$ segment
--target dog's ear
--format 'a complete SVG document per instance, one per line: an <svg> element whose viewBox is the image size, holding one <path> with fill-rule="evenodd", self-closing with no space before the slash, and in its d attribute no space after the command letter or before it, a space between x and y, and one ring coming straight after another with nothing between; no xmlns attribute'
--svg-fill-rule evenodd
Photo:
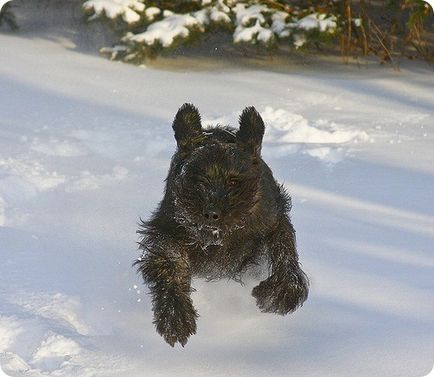
<svg viewBox="0 0 434 377"><path fill-rule="evenodd" d="M260 155L261 147L265 128L264 123L260 115L255 108L252 106L245 108L240 116L239 121L240 127L236 135L237 141L238 146L243 149L247 151L253 155L257 157Z"/></svg>
<svg viewBox="0 0 434 377"><path fill-rule="evenodd" d="M172 125L175 134L175 138L179 149L185 151L191 150L194 145L200 143L203 139L203 134L201 122L201 118L198 110L193 104L186 103L180 107L176 115Z"/></svg>

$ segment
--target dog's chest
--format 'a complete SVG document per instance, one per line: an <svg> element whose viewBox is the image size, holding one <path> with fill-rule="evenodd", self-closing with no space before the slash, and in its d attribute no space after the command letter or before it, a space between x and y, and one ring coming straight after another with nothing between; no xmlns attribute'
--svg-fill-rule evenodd
<svg viewBox="0 0 434 377"><path fill-rule="evenodd" d="M222 245L211 245L205 248L197 247L192 250L190 254L190 261L193 274L199 277L205 278L210 280L224 278L234 279L238 280L240 276L246 269L259 263L262 248L259 242L243 241L235 237L224 241Z"/></svg>

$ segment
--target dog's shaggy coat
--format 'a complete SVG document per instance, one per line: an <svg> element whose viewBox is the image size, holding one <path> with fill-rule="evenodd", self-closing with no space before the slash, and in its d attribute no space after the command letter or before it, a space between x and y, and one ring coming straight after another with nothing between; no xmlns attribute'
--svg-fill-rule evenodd
<svg viewBox="0 0 434 377"><path fill-rule="evenodd" d="M270 169L260 156L264 124L258 112L252 107L247 108L241 113L239 130L229 127L217 126L203 130L198 110L192 104L184 104L176 114L173 125L178 148L172 159L163 200L149 221L141 223L139 233L142 238L139 244L144 254L135 262L151 292L154 315L154 323L158 332L172 347L177 342L184 346L191 335L196 333L196 321L198 317L190 296L192 291L191 283L192 275L209 279L228 278L238 280L247 269L265 259L269 268L269 277L254 288L252 293L260 310L284 315L293 311L304 303L308 294L308 281L298 262L294 230L289 217L291 201L283 187L276 182Z"/></svg>

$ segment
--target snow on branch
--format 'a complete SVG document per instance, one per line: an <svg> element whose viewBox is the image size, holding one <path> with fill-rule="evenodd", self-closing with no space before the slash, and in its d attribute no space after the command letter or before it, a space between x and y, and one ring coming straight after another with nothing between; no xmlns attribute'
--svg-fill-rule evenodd
<svg viewBox="0 0 434 377"><path fill-rule="evenodd" d="M198 29L199 31L203 31L203 24L196 18L188 14L174 14L152 24L144 32L137 34L129 34L125 39L125 41L129 41L137 43L142 43L151 46L159 43L162 47L166 48L171 46L177 38L187 38L190 34L190 30L194 29Z"/></svg>
<svg viewBox="0 0 434 377"><path fill-rule="evenodd" d="M234 42L237 43L244 42L255 43L259 41L265 44L271 43L274 39L274 33L270 28L270 26L266 20L266 16L273 12L271 9L263 5L257 5L247 6L247 4L239 3L233 9L234 14L235 12L236 28L233 37Z"/></svg>
<svg viewBox="0 0 434 377"><path fill-rule="evenodd" d="M139 22L141 18L141 14L145 9L145 5L143 1L139 0L86 0L83 5L84 12L91 14L89 21L104 16L112 20L122 18L127 24L131 24Z"/></svg>
<svg viewBox="0 0 434 377"><path fill-rule="evenodd" d="M293 26L296 28L308 31L311 30L318 30L321 32L334 32L337 26L336 17L334 16L327 17L325 14L314 13L309 15L308 15L297 21L297 23Z"/></svg>
<svg viewBox="0 0 434 377"><path fill-rule="evenodd" d="M314 12L300 17L298 11L285 11L273 8L266 4L259 4L253 0L194 0L183 2L184 13L177 13L176 9L180 9L180 3L174 2L168 3L169 9L157 8L154 1L148 8L144 0L87 0L83 6L84 10L92 14L90 19L96 19L104 16L112 20L121 18L127 25L135 24L140 27L127 28L121 39L121 44L111 48L105 48L103 52L110 53L112 58L121 58L125 60L140 63L148 57L154 56L166 49L172 48L199 38L206 33L217 28L232 33L233 43L260 44L267 46L273 45L280 41L286 40L296 48L303 46L311 33L319 33L332 34L336 31L337 25L336 17L332 15ZM185 12L187 4L190 10Z"/></svg>

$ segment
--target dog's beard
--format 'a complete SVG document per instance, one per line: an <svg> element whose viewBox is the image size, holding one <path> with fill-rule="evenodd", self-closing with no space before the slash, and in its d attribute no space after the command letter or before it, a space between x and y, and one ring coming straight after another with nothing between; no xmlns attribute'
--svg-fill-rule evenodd
<svg viewBox="0 0 434 377"><path fill-rule="evenodd" d="M196 222L189 216L187 216L183 210L184 214L178 213L175 220L186 229L192 244L196 244L202 248L202 249L206 249L210 246L222 246L226 235L226 231L219 226L212 226Z"/></svg>
<svg viewBox="0 0 434 377"><path fill-rule="evenodd" d="M206 248L209 246L222 246L224 242L225 236L225 232L219 227L210 226L204 225L197 225L196 227L188 229L189 233L195 237L198 241L202 248Z"/></svg>
<svg viewBox="0 0 434 377"><path fill-rule="evenodd" d="M191 240L191 245L195 244L204 250L211 246L223 246L228 236L233 232L244 227L244 221L240 221L239 223L230 225L212 225L204 224L198 221L183 208L179 206L175 206L176 210L175 219L176 222L185 228Z"/></svg>

